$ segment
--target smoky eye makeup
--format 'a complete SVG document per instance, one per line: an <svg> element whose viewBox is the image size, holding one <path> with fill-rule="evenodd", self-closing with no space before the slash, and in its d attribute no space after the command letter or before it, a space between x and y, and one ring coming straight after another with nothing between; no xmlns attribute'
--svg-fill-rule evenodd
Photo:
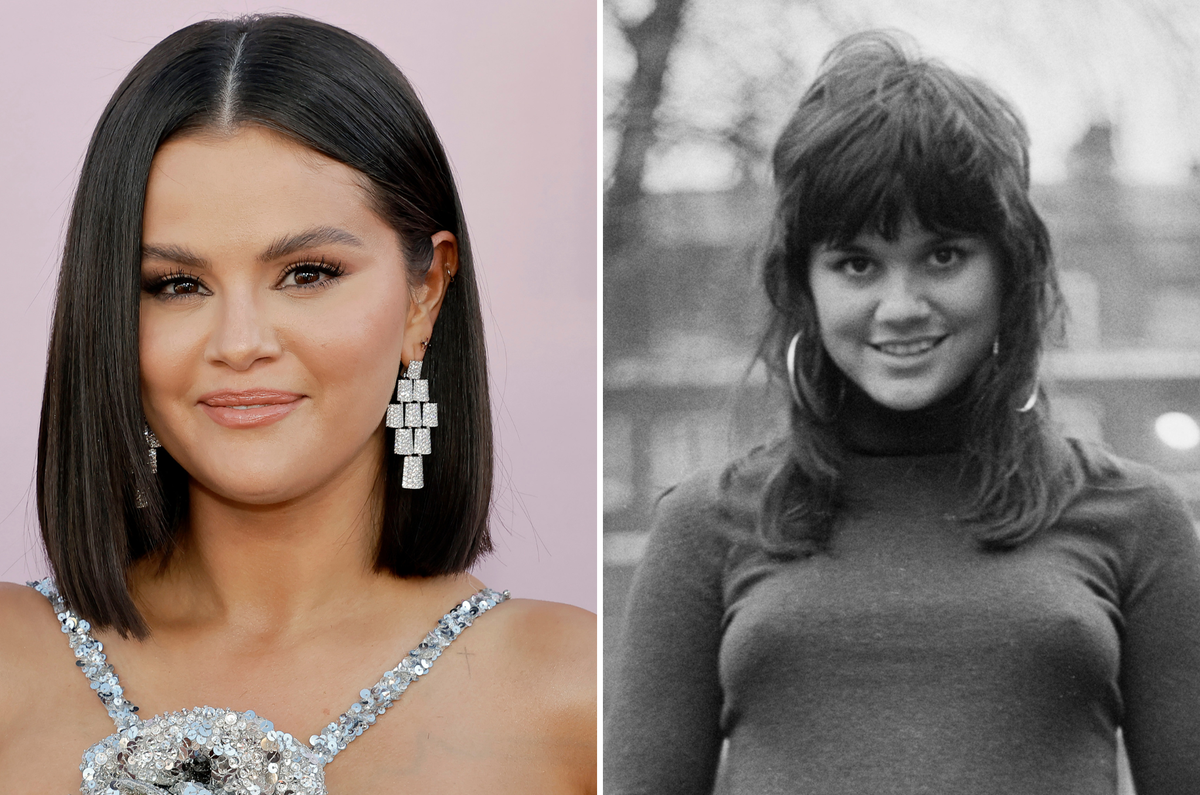
<svg viewBox="0 0 1200 795"><path fill-rule="evenodd" d="M292 287L309 290L323 288L331 285L347 272L342 263L322 257L315 260L308 258L296 262L286 267L280 277L278 284L278 288Z"/></svg>
<svg viewBox="0 0 1200 795"><path fill-rule="evenodd" d="M208 289L200 278L194 274L178 269L157 274L151 273L142 276L142 291L152 296L170 299L185 297L193 295L202 295L208 293Z"/></svg>
<svg viewBox="0 0 1200 795"><path fill-rule="evenodd" d="M322 289L333 284L346 273L346 267L339 262L323 256L315 258L305 257L285 266L274 284L274 289L292 289L307 290ZM211 291L200 276L179 267L165 272L144 274L142 278L142 291L149 295L165 299L176 299L199 295L210 295Z"/></svg>

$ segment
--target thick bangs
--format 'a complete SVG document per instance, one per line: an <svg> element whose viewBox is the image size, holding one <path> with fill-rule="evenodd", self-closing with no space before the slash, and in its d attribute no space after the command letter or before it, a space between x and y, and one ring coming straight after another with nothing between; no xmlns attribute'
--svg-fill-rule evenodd
<svg viewBox="0 0 1200 795"><path fill-rule="evenodd" d="M888 240L896 239L903 222L910 217L930 231L947 234L973 234L999 241L1009 223L1012 196L1024 194L1026 180L1024 158L1007 149L1016 126L1008 119L996 119L957 87L942 84L920 64L911 64L888 84L874 86L870 96L838 98L834 91L824 92L817 101L834 105L823 110L824 131L811 144L805 168L789 186L794 195L796 218L810 247L819 243L846 244L863 232L876 233ZM997 136L997 121L1007 128L1005 136Z"/></svg>

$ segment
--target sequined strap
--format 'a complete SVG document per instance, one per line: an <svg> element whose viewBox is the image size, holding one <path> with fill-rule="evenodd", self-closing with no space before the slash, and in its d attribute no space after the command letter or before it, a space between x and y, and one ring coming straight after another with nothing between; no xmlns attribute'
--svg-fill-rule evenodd
<svg viewBox="0 0 1200 795"><path fill-rule="evenodd" d="M410 684L429 671L433 663L443 652L476 618L510 597L509 591L499 592L489 589L483 589L445 614L434 629L396 667L385 673L378 683L371 688L360 690L360 699L336 720L310 739L311 748L326 764L369 727L400 697Z"/></svg>
<svg viewBox="0 0 1200 795"><path fill-rule="evenodd" d="M37 582L27 583L49 600L77 658L76 665L80 667L120 731L139 722L138 707L123 698L123 689L111 665L107 663L102 644L90 635L90 624L69 609L50 577Z"/></svg>
<svg viewBox="0 0 1200 795"><path fill-rule="evenodd" d="M443 652L476 618L510 597L509 593L483 589L446 613L423 641L371 688L359 691L360 699L336 720L310 739L311 748L324 765L330 761L400 698L409 685L429 671L433 663ZM108 664L101 644L89 635L90 624L67 608L50 577L37 582L28 583L49 600L78 659L76 663L83 671L120 731L139 723L138 708L123 698L123 690L112 666Z"/></svg>

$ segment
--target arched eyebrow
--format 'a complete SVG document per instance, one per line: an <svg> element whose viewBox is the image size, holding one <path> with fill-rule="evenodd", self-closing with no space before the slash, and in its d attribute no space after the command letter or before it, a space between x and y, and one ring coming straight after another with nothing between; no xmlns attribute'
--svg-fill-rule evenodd
<svg viewBox="0 0 1200 795"><path fill-rule="evenodd" d="M279 238L273 242L259 255L258 259L264 263L285 257L303 249L321 245L338 244L361 248L365 245L358 237L348 231L333 227L323 226Z"/></svg>
<svg viewBox="0 0 1200 795"><path fill-rule="evenodd" d="M361 248L365 245L359 237L345 230L336 227L322 226L278 238L265 248L257 257L260 262L267 263L287 256L301 250L321 245L338 244ZM164 260L196 268L206 268L211 265L208 260L183 246L142 244L142 259Z"/></svg>
<svg viewBox="0 0 1200 795"><path fill-rule="evenodd" d="M161 260L185 265L196 268L207 268L209 264L208 260L181 246L173 245L160 246L156 245L142 244L142 260Z"/></svg>

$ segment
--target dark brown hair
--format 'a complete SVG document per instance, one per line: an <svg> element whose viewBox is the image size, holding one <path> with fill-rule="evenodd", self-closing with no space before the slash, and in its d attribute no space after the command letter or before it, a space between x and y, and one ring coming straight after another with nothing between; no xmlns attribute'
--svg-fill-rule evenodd
<svg viewBox="0 0 1200 795"><path fill-rule="evenodd" d="M147 631L127 589L129 565L154 552L169 552L187 514L187 474L160 450L160 475L151 474L147 460L139 384L138 330L143 202L152 159L165 140L190 131L256 125L273 130L364 174L379 215L397 231L407 256L410 281L419 283L432 261L431 235L446 229L457 237L459 269L441 308L424 374L441 411L437 454L425 459L425 489L401 490L398 456L387 456L383 514L375 566L401 576L462 572L491 547L488 525L492 480L492 440L484 336L470 243L453 175L437 135L407 79L377 48L344 30L303 17L271 15L199 22L168 36L139 61L111 98L91 138L72 208L57 290L38 443L37 507L42 534L58 589L76 611L95 625L141 636Z"/></svg>

